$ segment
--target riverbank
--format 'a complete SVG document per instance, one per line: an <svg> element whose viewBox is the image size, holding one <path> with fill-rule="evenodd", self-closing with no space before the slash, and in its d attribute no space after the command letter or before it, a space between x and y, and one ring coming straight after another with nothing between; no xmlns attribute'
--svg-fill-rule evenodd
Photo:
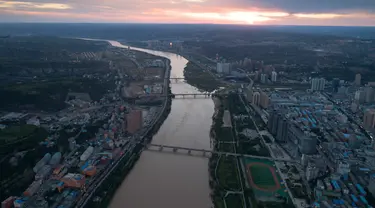
<svg viewBox="0 0 375 208"><path fill-rule="evenodd" d="M216 208L256 208L265 207L292 208L294 206L285 190L285 185L278 182L282 180L278 174L272 175L272 172L275 173L274 162L261 159L225 156L219 157L215 156L210 159L210 175L212 179L210 182L213 191L211 196ZM214 147L216 151L235 152L241 154L270 157L270 153L254 128L253 118L249 116L238 94L231 93L225 96L218 96L220 103L216 105L216 112L213 118L213 122L211 134L215 144ZM227 127L223 126L223 121L224 115L229 113L231 126ZM261 186L266 188L259 188Z"/></svg>
<svg viewBox="0 0 375 208"><path fill-rule="evenodd" d="M186 208L197 207L212 207L212 201L210 200L209 173L207 169L208 165L208 158L197 157L175 154L166 154L162 152L144 151L138 161L122 183L111 202L110 206L114 208L127 207L137 207L141 208L156 207L163 207L167 208L172 207ZM171 145L185 147L211 149L209 134L214 109L212 100L208 99L174 99L172 103L171 111L168 117L152 139L153 143L158 144ZM173 53L152 50L140 48L131 47L130 50L136 50L148 53L171 60L171 77L184 78L184 69L189 61L183 57ZM200 93L197 88L185 82L174 83L170 85L172 93ZM128 48L128 46L119 43L115 41L110 41L113 46ZM148 200L136 200L139 198L143 198ZM193 170L193 172L184 170ZM189 189L185 188L189 185Z"/></svg>
<svg viewBox="0 0 375 208"><path fill-rule="evenodd" d="M206 92L211 92L220 88L221 87L225 87L227 83L225 83L216 77L210 72L205 69L204 69L196 63L191 60L188 55L184 54L179 51L173 50L169 50L163 49L165 50L165 52L177 54L183 57L189 61L184 68L183 73L185 79L188 84L197 88L198 90ZM126 43L124 44L128 44L133 47L143 47L150 50L160 50L156 48L149 48L147 44L145 44L138 42L129 42L131 43Z"/></svg>
<svg viewBox="0 0 375 208"><path fill-rule="evenodd" d="M196 64L191 61L190 60L184 69L184 76L187 83L203 91L210 92L211 92L223 86L222 82L214 77L208 72L204 69L203 69Z"/></svg>
<svg viewBox="0 0 375 208"><path fill-rule="evenodd" d="M212 190L211 196L213 203L216 208L238 208L243 207L241 184L241 180L239 177L239 167L237 167L237 158L230 156L224 156L212 155L209 161L210 182L210 186ZM234 140L231 127L223 127L223 123L224 111L227 109L226 98L222 96L217 96L215 102L215 113L212 119L213 121L210 133L214 144L214 151L235 152L234 143L230 142Z"/></svg>
<svg viewBox="0 0 375 208"><path fill-rule="evenodd" d="M145 145L146 145L152 141L152 137L156 134L164 122L167 118L171 110L171 106L172 100L168 96L163 105L162 111L160 112L160 116L156 119L155 123L145 134L139 142L131 152L127 152L120 162L117 166L105 180L92 196L96 196L90 200L84 207L90 208L103 207L108 207L114 195L126 176L128 175L140 157L143 151ZM165 76L169 78L171 69L170 60L167 59L166 75ZM166 80L167 90L164 94L170 94L171 92L170 82L169 79L164 79Z"/></svg>

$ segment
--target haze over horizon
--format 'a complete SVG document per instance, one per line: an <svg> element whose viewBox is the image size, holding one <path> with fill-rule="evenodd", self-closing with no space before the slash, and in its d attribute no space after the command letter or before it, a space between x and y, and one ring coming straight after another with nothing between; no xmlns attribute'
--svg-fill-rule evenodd
<svg viewBox="0 0 375 208"><path fill-rule="evenodd" d="M183 0L109 0L105 1L95 0L40 0L8 1L0 0L0 22L45 22L86 23L202 23L225 24L282 25L311 25L334 26L375 26L375 0L316 0L312 1L296 0Z"/></svg>

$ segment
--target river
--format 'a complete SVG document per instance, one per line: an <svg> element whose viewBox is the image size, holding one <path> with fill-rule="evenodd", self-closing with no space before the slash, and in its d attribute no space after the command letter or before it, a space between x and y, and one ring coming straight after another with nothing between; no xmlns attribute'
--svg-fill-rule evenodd
<svg viewBox="0 0 375 208"><path fill-rule="evenodd" d="M184 155L150 151L144 151L141 155L137 163L118 189L110 204L110 208L210 208L212 205L210 197L208 162L208 158ZM152 143L159 144L206 149L210 149L210 140L209 133L212 122L212 116L214 112L214 105L212 99L173 99L170 113L158 132L153 138ZM158 56L164 57L169 59L171 64L171 77L183 77L184 68L188 61L182 56L172 53L131 47L132 50L143 51ZM186 93L199 92L196 88L186 83L171 84L172 93ZM126 48L128 47L116 41L109 41L113 46Z"/></svg>

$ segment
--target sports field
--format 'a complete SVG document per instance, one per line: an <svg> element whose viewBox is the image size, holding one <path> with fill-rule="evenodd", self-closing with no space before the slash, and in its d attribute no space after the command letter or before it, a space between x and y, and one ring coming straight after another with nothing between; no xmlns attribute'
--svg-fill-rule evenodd
<svg viewBox="0 0 375 208"><path fill-rule="evenodd" d="M272 161L257 159L247 158L243 158L246 166L247 176L248 181L250 185L253 189L253 191L257 197L268 196L273 196L276 194L287 197L285 196L289 195L285 192L285 186L281 182L281 177L277 174L276 169Z"/></svg>
<svg viewBox="0 0 375 208"><path fill-rule="evenodd" d="M248 165L249 173L252 181L255 185L261 189L267 190L272 189L278 188L279 183L277 183L277 177L274 172L273 168L263 163L252 163Z"/></svg>

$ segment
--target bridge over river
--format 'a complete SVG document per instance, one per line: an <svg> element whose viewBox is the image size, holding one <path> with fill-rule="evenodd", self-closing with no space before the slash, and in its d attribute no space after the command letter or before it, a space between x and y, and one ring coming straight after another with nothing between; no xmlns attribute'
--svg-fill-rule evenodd
<svg viewBox="0 0 375 208"><path fill-rule="evenodd" d="M202 93L196 92L198 93L176 93L162 94L154 95L156 94L150 95L145 95L139 96L143 98L152 97L171 97L174 99L196 99L209 98L214 97L220 95L228 95L228 93L210 93L204 92L206 93Z"/></svg>
<svg viewBox="0 0 375 208"><path fill-rule="evenodd" d="M149 144L145 145L145 148L151 150L156 150L162 152L162 151L171 150L175 153L181 152L183 151L190 155L194 152L203 153L201 154L203 157L207 157L211 154L215 154L227 156L243 157L260 159L264 159L272 161L285 162L296 163L299 161L294 160L279 158L266 157L262 156L258 156L246 154L242 154L230 152L226 152L211 150L205 149L191 148L175 146L168 145L152 144ZM152 149L155 148L157 149Z"/></svg>

